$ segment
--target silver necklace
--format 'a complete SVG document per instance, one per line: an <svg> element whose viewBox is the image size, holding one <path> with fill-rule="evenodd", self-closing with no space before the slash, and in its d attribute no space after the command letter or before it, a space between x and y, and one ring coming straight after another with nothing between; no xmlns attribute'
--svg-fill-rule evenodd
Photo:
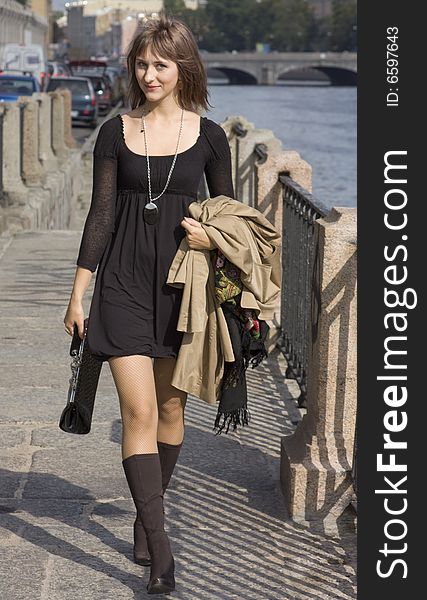
<svg viewBox="0 0 427 600"><path fill-rule="evenodd" d="M141 119L142 127L140 131L144 133L145 149L147 164L149 195L149 202L145 205L143 213L144 219L147 223L152 224L158 223L159 211L157 205L153 202L162 196L167 188L176 162L183 124L184 109L182 109L180 127L176 149L172 164L163 190L157 197L153 198L151 190L151 177L147 141L145 121L142 114Z"/></svg>

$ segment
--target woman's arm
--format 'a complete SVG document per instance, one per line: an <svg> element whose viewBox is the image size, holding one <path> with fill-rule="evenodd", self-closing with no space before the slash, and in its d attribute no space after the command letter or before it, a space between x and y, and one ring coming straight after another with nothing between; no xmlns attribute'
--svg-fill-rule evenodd
<svg viewBox="0 0 427 600"><path fill-rule="evenodd" d="M80 338L83 338L84 330L84 319L83 298L92 277L92 272L88 269L77 266L75 274L74 283L64 321L65 328L70 335L73 335L74 325L75 323L77 325Z"/></svg>
<svg viewBox="0 0 427 600"><path fill-rule="evenodd" d="M115 203L117 183L117 162L111 142L112 138L106 123L101 127L94 150L93 165L93 182L91 203L83 231L77 261L77 267L69 303L64 320L65 328L71 336L76 322L81 339L84 332L84 313L82 304L84 295L89 285L93 273L96 269L111 235L114 230L115 214Z"/></svg>
<svg viewBox="0 0 427 600"><path fill-rule="evenodd" d="M215 197L219 195L224 195L234 199L234 190L232 176L232 165L230 148L226 133L220 125L216 124L213 127L213 121L208 130L208 137L211 148L211 156L205 167L206 180L208 185L210 197Z"/></svg>
<svg viewBox="0 0 427 600"><path fill-rule="evenodd" d="M206 124L207 129L206 132L211 150L211 155L205 167L205 174L211 198L221 195L225 195L234 199L234 191L232 177L232 165L230 148L226 134L221 126L209 120ZM183 220L181 226L185 227L189 248L215 250L216 246L213 244L200 223L191 218L187 218L187 221Z"/></svg>

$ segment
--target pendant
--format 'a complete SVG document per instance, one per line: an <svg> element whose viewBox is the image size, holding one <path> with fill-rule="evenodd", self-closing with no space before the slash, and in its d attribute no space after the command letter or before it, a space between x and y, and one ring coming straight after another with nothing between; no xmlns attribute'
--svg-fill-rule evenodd
<svg viewBox="0 0 427 600"><path fill-rule="evenodd" d="M159 211L157 206L154 202L150 202L145 205L143 212L143 217L145 222L152 225L157 223L159 215Z"/></svg>

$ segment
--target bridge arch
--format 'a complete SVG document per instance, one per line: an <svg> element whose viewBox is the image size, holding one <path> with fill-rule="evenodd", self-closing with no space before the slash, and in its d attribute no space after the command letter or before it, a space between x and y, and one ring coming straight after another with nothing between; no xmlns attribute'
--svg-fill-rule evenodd
<svg viewBox="0 0 427 600"><path fill-rule="evenodd" d="M287 75L293 72L300 72L307 69L311 71L315 70L325 75L325 79L328 78L332 86L357 86L357 72L349 68L339 67L332 65L325 65L316 65L304 66L304 70L299 67L290 67L281 72L277 77L278 78L286 79L283 75Z"/></svg>
<svg viewBox="0 0 427 600"><path fill-rule="evenodd" d="M209 65L207 69L207 73L208 77L215 77L218 71L228 78L228 83L236 85L256 85L258 82L256 76L248 71L238 68L234 68L226 66L217 66Z"/></svg>

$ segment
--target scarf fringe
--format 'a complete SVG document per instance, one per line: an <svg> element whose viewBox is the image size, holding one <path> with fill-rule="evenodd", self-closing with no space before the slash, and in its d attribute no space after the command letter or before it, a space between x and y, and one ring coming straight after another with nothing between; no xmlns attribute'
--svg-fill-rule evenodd
<svg viewBox="0 0 427 600"><path fill-rule="evenodd" d="M248 408L239 408L231 412L223 413L219 410L217 414L213 429L213 431L217 430L215 435L219 435L226 426L227 428L225 432L227 434L231 425L233 425L233 432L235 431L238 425L243 426L248 425L251 418L250 412ZM220 425L221 417L223 421Z"/></svg>

